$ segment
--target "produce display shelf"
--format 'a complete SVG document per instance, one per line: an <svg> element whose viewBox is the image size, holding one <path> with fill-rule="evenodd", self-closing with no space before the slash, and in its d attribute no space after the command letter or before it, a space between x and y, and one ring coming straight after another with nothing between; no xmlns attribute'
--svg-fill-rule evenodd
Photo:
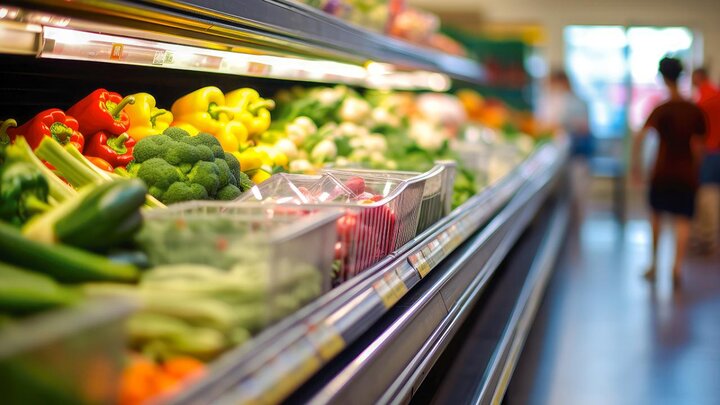
<svg viewBox="0 0 720 405"><path fill-rule="evenodd" d="M531 178L491 220L445 260L397 306L372 326L364 336L287 399L286 403L347 403L359 398L368 403L407 403L417 394L422 402L429 401L431 392L419 393L424 380L463 324L479 299L491 285L492 280L501 276L495 274L531 221L539 215L547 216L546 202L555 195L565 157L561 154L554 163ZM568 213L566 204L555 204L548 227L543 227L544 247L537 256L524 283L521 295L505 297L504 301L513 301L513 310L507 317L495 306L483 306L482 310L494 325L484 334L498 336L498 344L493 346L487 362L472 362L472 373L481 377L473 398L439 403L476 403L500 403L532 321L555 257L564 236ZM443 378L448 369L437 371ZM504 289L491 294L506 294Z"/></svg>
<svg viewBox="0 0 720 405"><path fill-rule="evenodd" d="M0 19L6 22L1 28L12 34L17 40L3 46L4 52L38 54L56 58L83 59L118 63L123 61L123 50L116 45L124 45L133 50L135 59L125 63L213 71L244 75L365 85L373 81L364 76L371 70L365 68L371 61L389 65L381 68L380 75L391 75L393 71L415 72L420 76L405 75L399 80L381 80L384 86L413 88L407 83L420 81L423 87L443 90L449 87L449 80L438 77L438 73L470 83L483 83L484 69L477 61L424 48L361 28L300 3L284 0L245 0L241 1L197 0L168 1L164 0L60 1L44 0L9 0L5 6L21 8L8 10ZM44 37L53 38L51 30L59 30L63 37L71 35L64 31L82 31L96 34L92 41L110 46L109 52L81 49L75 53L48 49ZM221 55L213 54L196 55L191 64L183 64L173 58L173 52L191 53L199 49L257 56L231 69ZM278 66L257 55L294 57L321 62L304 67ZM159 41L159 46L149 42L122 44L122 37L143 41ZM100 34L116 35L115 44L111 38L96 37ZM167 44L187 46L191 49L179 50ZM318 77L312 70L326 71Z"/></svg>
<svg viewBox="0 0 720 405"><path fill-rule="evenodd" d="M171 401L180 404L198 404L219 401L223 403L279 402L291 394L361 336L436 267L444 264L450 255L485 224L483 234L499 236L506 235L498 230L518 221L514 215L527 207L526 201L534 201L543 195L538 190L544 190L560 164L559 150L553 145L544 145L504 179L475 196L438 223L410 241L392 255L264 332L250 342L225 355L211 366L208 376ZM460 298L468 284L449 282L445 292L448 305ZM526 209L520 217L528 221L533 209ZM459 278L466 279L470 273L459 271L462 266L458 265ZM484 246L478 243L470 253Z"/></svg>

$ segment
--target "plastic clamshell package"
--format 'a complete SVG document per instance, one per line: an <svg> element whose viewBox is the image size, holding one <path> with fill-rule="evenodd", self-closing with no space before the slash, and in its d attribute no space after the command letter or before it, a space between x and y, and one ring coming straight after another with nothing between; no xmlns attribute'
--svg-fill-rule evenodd
<svg viewBox="0 0 720 405"><path fill-rule="evenodd" d="M482 188L491 185L503 178L519 164L525 158L514 144L504 141L496 141L492 143L482 142L454 141L451 145L452 149L459 155L464 165L474 172L477 176L478 187Z"/></svg>
<svg viewBox="0 0 720 405"><path fill-rule="evenodd" d="M124 321L138 305L134 301L123 298L90 300L78 306L51 311L4 326L0 331L0 388L4 403L12 404L49 403L116 403L118 395L120 380L124 365L126 345Z"/></svg>
<svg viewBox="0 0 720 405"><path fill-rule="evenodd" d="M386 179L387 183L401 181L424 181L424 187L416 235L421 233L451 211L453 187L456 171L456 163L452 161L438 161L433 168L424 173L403 171L385 171L366 169L344 168L334 168L324 169L323 172L332 174L337 177L346 176L360 176L364 178L369 177L381 179Z"/></svg>
<svg viewBox="0 0 720 405"><path fill-rule="evenodd" d="M276 175L241 195L236 201L255 201L264 205L289 206L299 206L309 211L335 209L341 209L344 215L337 220L337 240L334 247L334 282L338 283L349 279L391 253L415 237L425 184L425 178L405 180L375 173L364 175L353 175L324 173L318 176L310 176ZM277 186L298 179L303 181L313 178L320 184L338 184L339 179L342 190L356 196L350 199L306 198L287 199L285 194L275 195L275 192L283 193L288 189L299 189L300 185L285 186ZM347 185L351 177L360 177L371 189L378 188L377 201L364 199Z"/></svg>
<svg viewBox="0 0 720 405"><path fill-rule="evenodd" d="M250 277L264 287L266 291L256 291L258 295L266 297L267 301L258 307L266 311L264 324L280 319L330 289L330 275L332 271L333 249L337 238L335 223L342 213L337 210L315 212L290 206L272 206L250 203L207 201L194 201L174 205L162 210L152 210L145 213L146 229L153 234L151 240L144 240L151 261L154 265L190 263L204 265L211 263L215 267L243 277Z"/></svg>

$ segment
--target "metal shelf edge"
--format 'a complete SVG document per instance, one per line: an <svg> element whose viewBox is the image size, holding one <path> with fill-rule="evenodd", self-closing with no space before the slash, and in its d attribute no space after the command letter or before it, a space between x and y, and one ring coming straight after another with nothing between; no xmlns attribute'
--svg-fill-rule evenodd
<svg viewBox="0 0 720 405"><path fill-rule="evenodd" d="M473 399L474 404L491 404L500 403L505 393L527 337L540 304L546 286L552 273L552 267L559 251L569 222L568 203L566 201L556 208L553 219L549 228L556 231L547 235L541 247L541 252L534 262L514 310L509 323L490 368L490 373L483 385L479 386Z"/></svg>
<svg viewBox="0 0 720 405"><path fill-rule="evenodd" d="M519 223L521 228L512 227L513 235L501 234L499 245L494 251L487 263L478 272L470 286L464 292L464 298L455 305L447 305L449 313L438 325L433 335L423 342L423 347L414 348L416 355L400 374L392 386L378 402L383 403L402 401L407 394L406 390L413 387L418 378L422 375L422 365L432 364L432 359L428 363L428 358L438 355L436 345L443 343L437 340L447 329L457 322L471 295L485 284L512 244L539 206L539 200L544 198L540 190L546 190L559 169L563 159L558 158L542 177L534 179L534 185L524 189L522 195L514 197L512 202L497 215L481 232L472 246L468 247L466 253L452 264L453 268L445 273L432 286L405 314L375 341L359 356L369 362L385 344L393 341L395 336L403 330L403 325L412 325L414 317L413 313L421 313L424 308L423 302L427 302L441 295L441 290L460 270L479 248L484 245L502 228L507 232L508 224ZM362 367L358 364L343 371L325 389L320 391L311 401L318 403L326 403L338 400L338 395L344 385L361 372ZM523 200L529 197L538 204L530 210Z"/></svg>
<svg viewBox="0 0 720 405"><path fill-rule="evenodd" d="M248 0L240 2L231 2L219 0L188 0L172 2L164 0L118 0L102 2L87 0L64 2L42 0L12 1L8 4L18 7L31 7L38 11L65 14L70 17L78 17L119 26L126 33L131 32L126 28L139 28L150 33L171 33L179 39L184 38L192 43L201 41L269 50L277 54L289 54L327 60L360 64L371 61L393 64L401 70L424 70L446 74L456 79L481 84L484 80L484 71L480 63L473 60L421 47L355 26L307 6L286 1Z"/></svg>

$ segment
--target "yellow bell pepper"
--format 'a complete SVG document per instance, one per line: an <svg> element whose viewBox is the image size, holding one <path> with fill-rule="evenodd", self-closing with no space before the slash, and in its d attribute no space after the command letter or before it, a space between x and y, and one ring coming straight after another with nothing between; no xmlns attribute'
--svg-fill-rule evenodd
<svg viewBox="0 0 720 405"><path fill-rule="evenodd" d="M186 131L192 136L193 136L197 135L200 131L192 125L185 123L180 123L174 122L172 126L180 128Z"/></svg>
<svg viewBox="0 0 720 405"><path fill-rule="evenodd" d="M259 153L255 149L251 147L241 152L233 152L233 154L239 161L241 170L246 173L258 169L263 165L261 157Z"/></svg>
<svg viewBox="0 0 720 405"><path fill-rule="evenodd" d="M271 123L271 117L270 110L275 107L275 102L270 99L263 99L256 90L249 88L242 88L225 94L225 101L227 106L237 109L233 119L242 123L247 128L249 137L255 137L267 131Z"/></svg>
<svg viewBox="0 0 720 405"><path fill-rule="evenodd" d="M178 126L181 124L189 124L196 128L201 132L207 132L214 135L219 132L223 125L233 119L236 110L227 106L225 102L225 96L219 88L212 86L199 89L176 100L171 109L175 119L173 126Z"/></svg>
<svg viewBox="0 0 720 405"><path fill-rule="evenodd" d="M213 134L219 141L223 149L229 152L238 151L241 145L243 145L247 139L247 129L240 123L235 121L231 121L221 126L217 132Z"/></svg>
<svg viewBox="0 0 720 405"><path fill-rule="evenodd" d="M271 177L271 173L268 172L262 169L258 169L253 175L251 179L255 184L259 184L265 181Z"/></svg>
<svg viewBox="0 0 720 405"><path fill-rule="evenodd" d="M282 152L277 149L272 145L260 144L254 148L260 156L262 164L273 167L278 165L287 169L288 165L288 159L286 155Z"/></svg>
<svg viewBox="0 0 720 405"><path fill-rule="evenodd" d="M128 115L130 119L130 126L127 132L129 136L138 141L148 136L160 134L167 128L168 128L173 120L173 114L168 110L156 108L156 99L151 95L147 93L138 93L131 96L135 98L135 103L127 105L124 110Z"/></svg>

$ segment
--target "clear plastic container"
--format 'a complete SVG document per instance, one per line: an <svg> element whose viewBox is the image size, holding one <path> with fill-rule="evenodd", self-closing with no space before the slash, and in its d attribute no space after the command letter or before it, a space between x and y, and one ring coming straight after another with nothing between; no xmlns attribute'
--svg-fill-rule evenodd
<svg viewBox="0 0 720 405"><path fill-rule="evenodd" d="M330 277L333 261L333 249L337 237L335 223L342 213L337 210L315 212L284 205L272 206L256 204L238 204L234 202L194 201L174 205L162 210L152 210L145 213L145 227L138 238L153 265L178 264L200 264L223 270L243 280L251 279L253 287L252 294L265 302L238 300L239 305L247 305L264 311L262 326L297 310L304 304L330 289Z"/></svg>
<svg viewBox="0 0 720 405"><path fill-rule="evenodd" d="M482 142L454 141L451 146L454 151L459 155L464 165L476 174L477 184L481 188L493 184L504 177L520 163L524 160L524 156L515 145L507 142L486 143Z"/></svg>
<svg viewBox="0 0 720 405"><path fill-rule="evenodd" d="M339 181L349 198L341 199L320 198L316 194L314 199L297 199L289 200L272 193L277 190L286 189L277 185L293 180L287 176L274 176L240 196L237 202L260 202L265 205L272 205L285 207L300 206L309 212L331 209L341 209L344 215L337 220L337 240L334 246L334 282L339 283L354 276L389 254L413 238L416 234L425 180L407 181L391 176L365 175L342 173L325 173L316 177L318 184L335 184ZM371 190L378 193L376 195L365 190Z"/></svg>
<svg viewBox="0 0 720 405"><path fill-rule="evenodd" d="M47 312L25 320L3 326L0 330L0 388L4 404L32 404L113 403L117 401L126 348L124 321L136 307L135 302L125 299L91 300L77 307Z"/></svg>
<svg viewBox="0 0 720 405"><path fill-rule="evenodd" d="M381 179L386 179L387 185L392 181L416 182L420 181L424 182L422 199L416 234L421 233L451 211L453 187L456 171L456 164L453 160L438 161L434 167L424 173L400 171L382 171L366 169L341 169L333 168L324 170L325 173L330 173L340 178L346 178L350 176L377 177Z"/></svg>

